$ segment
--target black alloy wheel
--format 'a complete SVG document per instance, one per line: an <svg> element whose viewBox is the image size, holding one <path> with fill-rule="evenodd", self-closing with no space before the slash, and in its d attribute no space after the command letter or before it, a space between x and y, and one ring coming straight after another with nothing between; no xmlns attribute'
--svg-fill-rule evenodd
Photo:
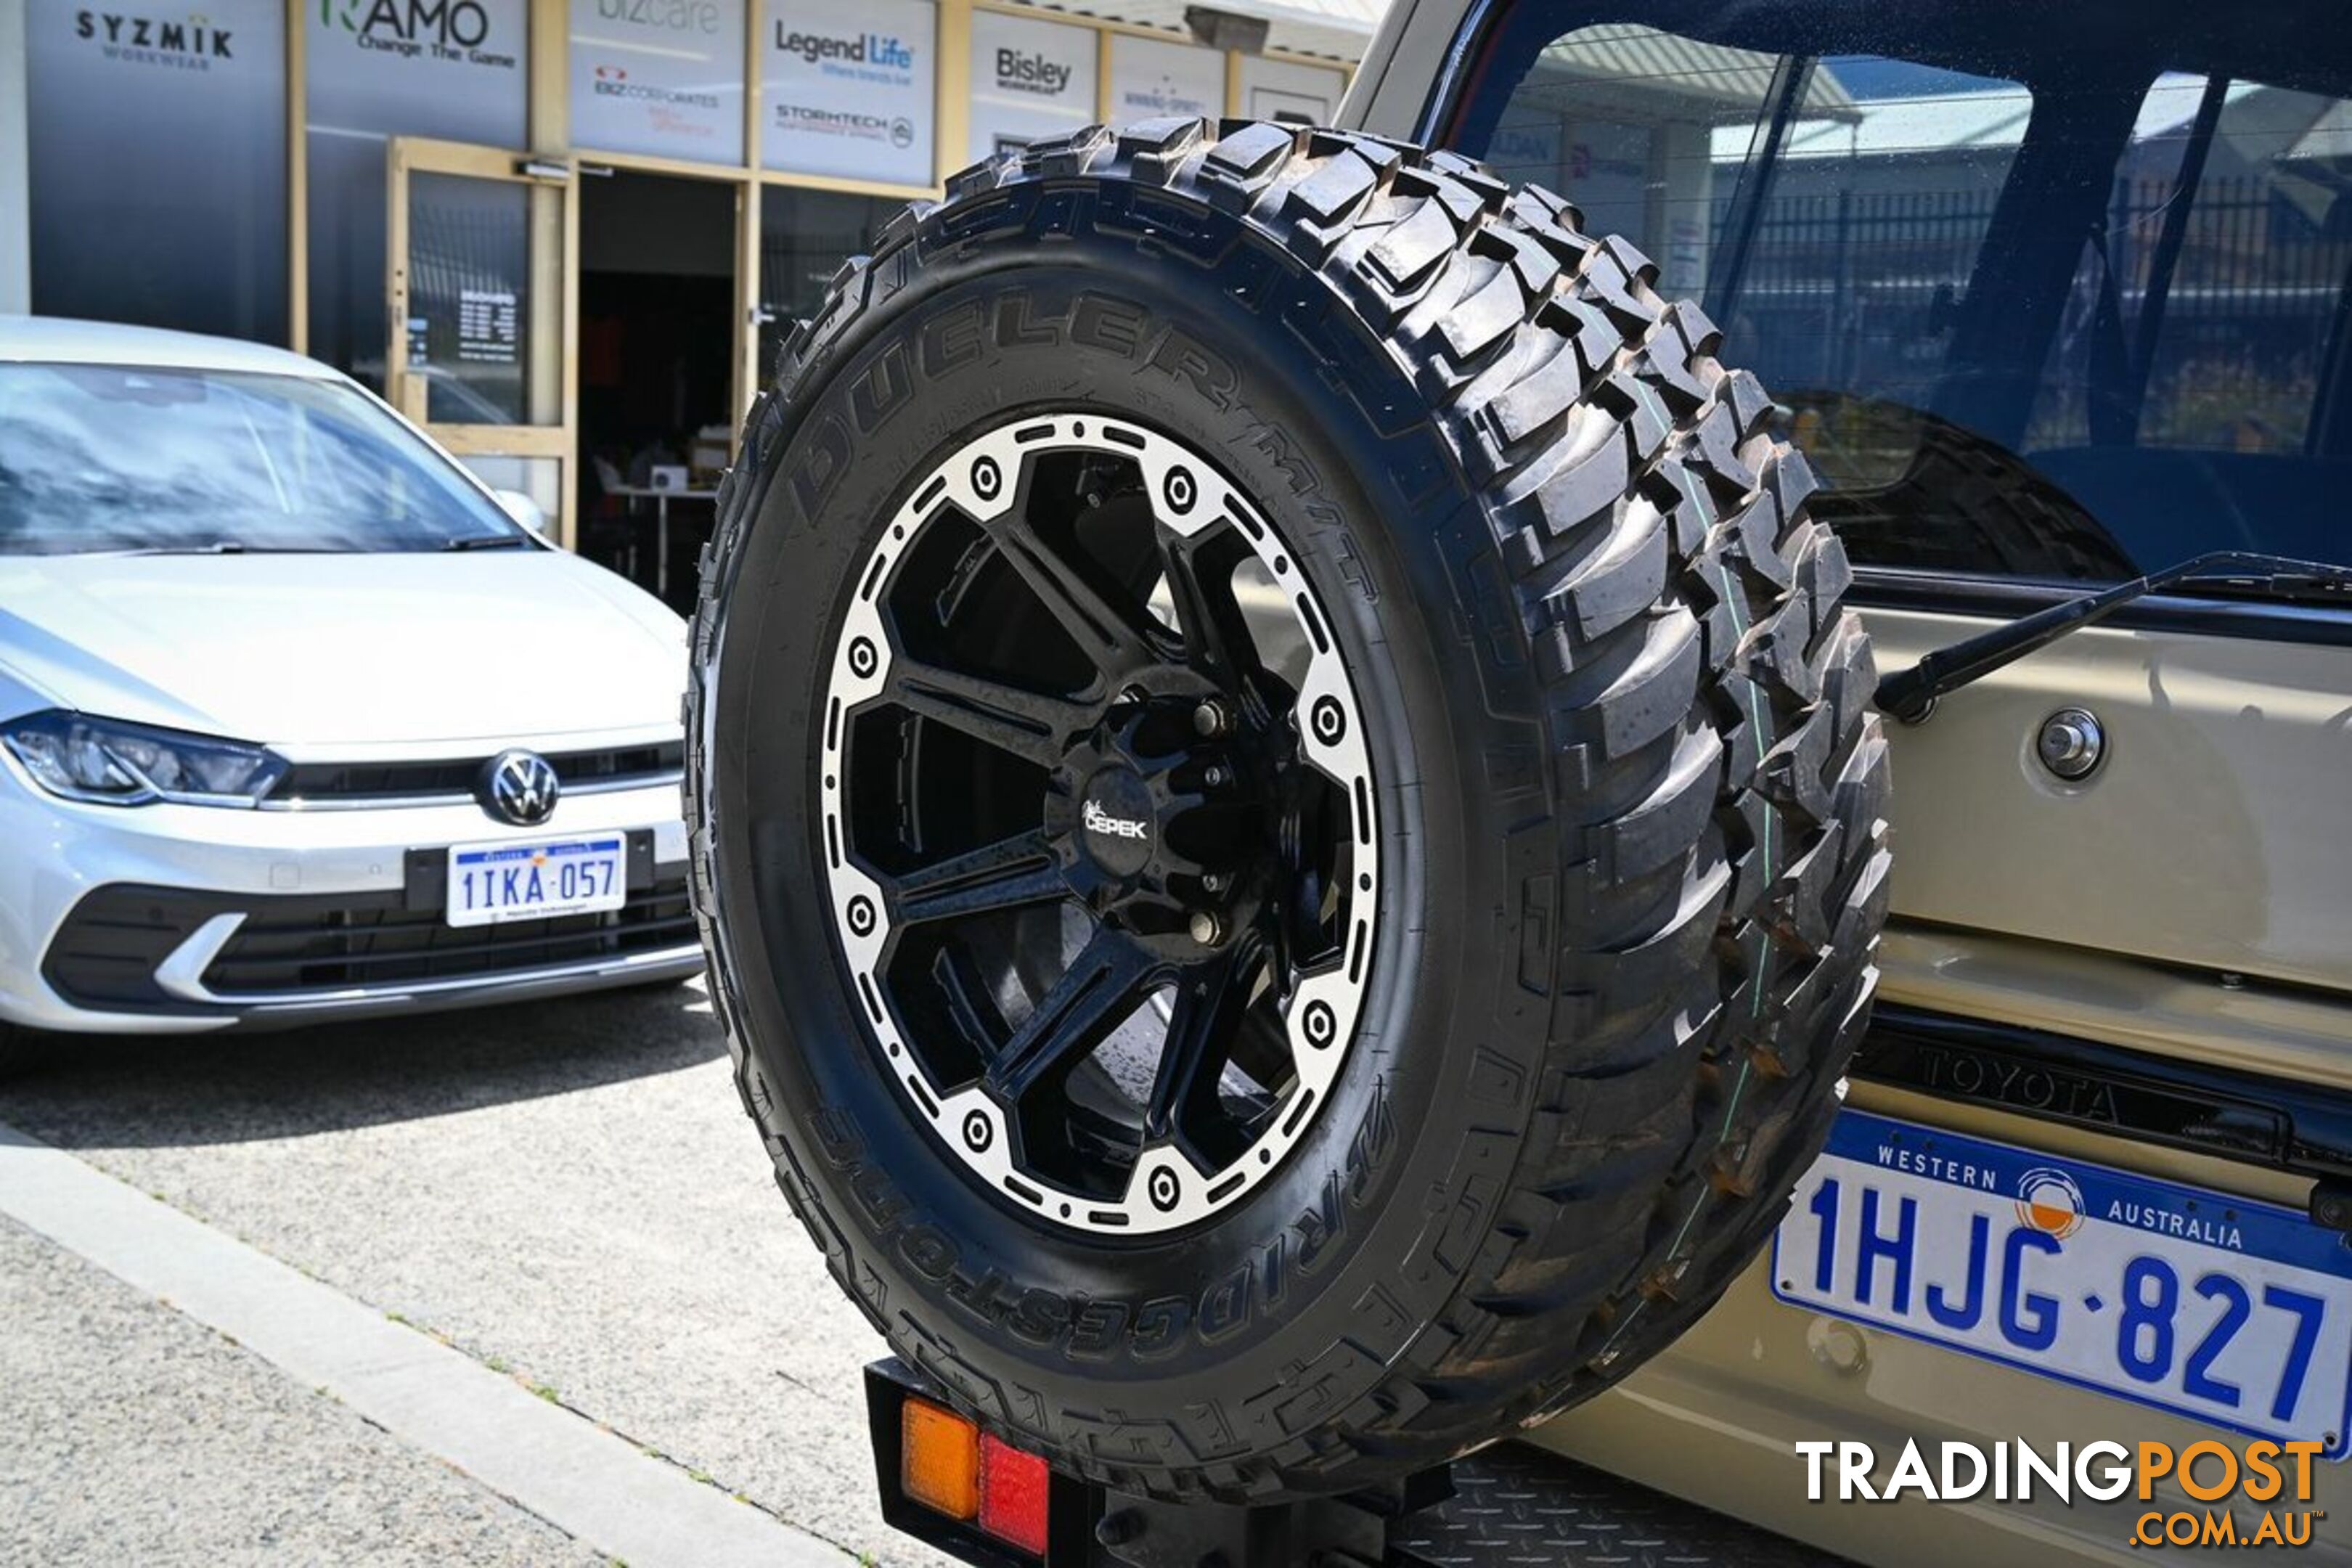
<svg viewBox="0 0 2352 1568"><path fill-rule="evenodd" d="M1353 697L1311 591L1262 513L1202 454L1133 422L1071 411L1012 418L968 442L923 479L872 552L831 665L824 798L838 931L908 1103L980 1179L1057 1225L1132 1235L1188 1225L1240 1197L1294 1145L1342 1059L1360 1005L1375 889L1373 789Z"/></svg>

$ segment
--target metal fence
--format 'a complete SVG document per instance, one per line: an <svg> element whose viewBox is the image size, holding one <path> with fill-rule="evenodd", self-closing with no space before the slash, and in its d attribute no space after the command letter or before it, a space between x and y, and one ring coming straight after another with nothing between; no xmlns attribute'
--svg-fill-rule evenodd
<svg viewBox="0 0 2352 1568"><path fill-rule="evenodd" d="M1727 328L1736 353L1777 386L1864 392L1917 405L1928 402L1945 354L1954 307L1969 286L1998 195L1990 187L1965 191L1860 191L1780 195L1766 204ZM2196 192L2170 284L2141 430L2144 444L2272 446L2301 434L2337 301L2352 264L2352 202L2339 215L2328 193L2284 174L2205 180ZM2174 195L2169 179L2116 182L2107 212L2106 253L2127 334L2133 334ZM2066 405L2078 405L2087 331L2103 283L2096 247L2087 239L2037 419L2071 423ZM1716 254L1720 254L1727 202L1716 204Z"/></svg>

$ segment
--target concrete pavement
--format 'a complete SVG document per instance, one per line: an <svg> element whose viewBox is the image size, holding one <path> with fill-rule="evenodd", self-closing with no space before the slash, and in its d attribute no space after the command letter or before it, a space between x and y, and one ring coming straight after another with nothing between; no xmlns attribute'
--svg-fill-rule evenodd
<svg viewBox="0 0 2352 1568"><path fill-rule="evenodd" d="M848 1551L895 1564L939 1561L880 1525L865 1442L858 1370L881 1344L837 1292L773 1188L757 1139L736 1102L722 1047L698 987L216 1041L98 1041L0 1090L0 1117L361 1301L441 1337L465 1354ZM536 1560L494 1549L442 1553L471 1561ZM76 1468L95 1478L110 1472L84 1451ZM37 1447L58 1423L33 1427Z"/></svg>
<svg viewBox="0 0 2352 1568"><path fill-rule="evenodd" d="M351 1562L418 1566L491 1562L531 1567L600 1563L604 1558L464 1476L389 1436L328 1396L299 1384L238 1346L9 1221L0 1223L0 1426L11 1438L0 1450L0 1562L31 1563Z"/></svg>

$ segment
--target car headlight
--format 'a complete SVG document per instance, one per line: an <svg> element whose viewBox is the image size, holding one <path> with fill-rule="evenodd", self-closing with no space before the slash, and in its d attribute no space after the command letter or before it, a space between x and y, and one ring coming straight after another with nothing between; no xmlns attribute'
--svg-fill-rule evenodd
<svg viewBox="0 0 2352 1568"><path fill-rule="evenodd" d="M47 710L0 724L0 739L39 786L54 795L79 801L131 806L159 801L250 808L278 784L289 766L283 759L258 746L58 710Z"/></svg>

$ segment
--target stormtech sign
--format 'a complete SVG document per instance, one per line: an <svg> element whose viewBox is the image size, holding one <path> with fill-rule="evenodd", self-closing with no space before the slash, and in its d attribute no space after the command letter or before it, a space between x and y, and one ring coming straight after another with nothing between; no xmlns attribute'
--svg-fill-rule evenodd
<svg viewBox="0 0 2352 1568"><path fill-rule="evenodd" d="M863 136L888 140L894 146L904 149L912 143L916 131L911 121L905 117L891 117L781 103L776 110L777 122L818 134Z"/></svg>

